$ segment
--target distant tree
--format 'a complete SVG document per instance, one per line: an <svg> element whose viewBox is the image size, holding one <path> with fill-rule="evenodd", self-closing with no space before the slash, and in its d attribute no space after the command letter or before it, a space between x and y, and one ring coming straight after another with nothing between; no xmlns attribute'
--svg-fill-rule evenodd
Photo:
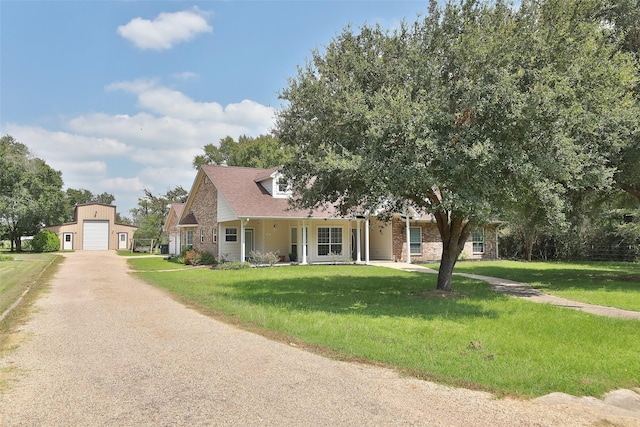
<svg viewBox="0 0 640 427"><path fill-rule="evenodd" d="M638 73L640 73L640 0L602 0L601 10L599 16L607 23L613 34L613 40L618 44L620 51L629 53L635 56ZM617 169L615 177L616 182L620 188L632 195L640 202L640 129L634 134L628 138L612 161ZM634 91L637 103L640 104L640 83L638 83Z"/></svg>
<svg viewBox="0 0 640 427"><path fill-rule="evenodd" d="M21 237L36 234L43 225L61 222L64 217L64 194L62 190L63 183L60 172L51 168L41 159L34 157L25 144L17 142L12 136L7 135L0 138L0 237L11 240L11 250L22 251Z"/></svg>
<svg viewBox="0 0 640 427"><path fill-rule="evenodd" d="M311 59L280 95L288 102L277 118L275 136L293 153L282 172L290 179L296 199L293 206L310 208L333 202L343 212L401 211L407 204L434 214L443 245L437 288L450 291L453 268L473 228L500 214L506 207L538 202L546 208L545 217L554 222L564 220L567 190L610 187L615 170L607 157L637 126L638 111L630 91L637 81L631 56L619 52L599 20L582 12L585 2L569 0L522 1L516 9L500 1L486 3L470 0L440 6L432 0L427 17L391 32L364 25L357 34L347 28L321 51L314 51Z"/></svg>
<svg viewBox="0 0 640 427"><path fill-rule="evenodd" d="M236 141L230 136L221 139L218 146L212 144L208 144L203 147L204 154L196 156L193 161L194 168L198 169L205 164L252 167L257 168L269 168L276 167L282 164L288 157L285 150L274 136L270 135L261 135L255 138L242 135Z"/></svg>
<svg viewBox="0 0 640 427"><path fill-rule="evenodd" d="M189 193L180 186L168 190L164 195L155 195L148 189L144 189L144 196L138 199L138 206L130 211L133 218L133 223L140 228L134 233L134 239L153 239L156 244L160 242L163 236L163 226L171 204L174 203L184 203Z"/></svg>

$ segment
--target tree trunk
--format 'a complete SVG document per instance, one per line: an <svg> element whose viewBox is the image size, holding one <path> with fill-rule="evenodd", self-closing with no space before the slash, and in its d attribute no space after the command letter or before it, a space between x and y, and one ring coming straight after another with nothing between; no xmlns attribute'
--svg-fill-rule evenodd
<svg viewBox="0 0 640 427"><path fill-rule="evenodd" d="M453 269L457 260L458 256L445 248L443 243L443 250L438 274L437 287L438 290L451 291L452 289L451 285Z"/></svg>
<svg viewBox="0 0 640 427"><path fill-rule="evenodd" d="M530 238L525 238L524 247L524 257L526 261L531 262L532 258L532 254L534 242L534 240Z"/></svg>
<svg viewBox="0 0 640 427"><path fill-rule="evenodd" d="M437 223L443 246L441 261L438 275L437 290L452 291L451 283L453 270L459 256L464 248L465 243L469 237L473 228L470 222L464 223L464 218L459 216L451 215L447 211L435 213Z"/></svg>

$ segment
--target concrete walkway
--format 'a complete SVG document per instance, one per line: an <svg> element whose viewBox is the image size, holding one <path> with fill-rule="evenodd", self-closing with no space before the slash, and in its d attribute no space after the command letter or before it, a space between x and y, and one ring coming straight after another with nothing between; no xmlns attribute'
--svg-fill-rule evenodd
<svg viewBox="0 0 640 427"><path fill-rule="evenodd" d="M456 275L487 282L491 285L494 291L513 297L526 299L532 302L549 304L586 312L597 315L615 318L640 320L640 312L584 303L570 300L551 295L541 292L525 283L517 282L499 278L463 273L453 273ZM422 265L396 262L373 261L371 265L393 268L406 271L437 274L437 271Z"/></svg>

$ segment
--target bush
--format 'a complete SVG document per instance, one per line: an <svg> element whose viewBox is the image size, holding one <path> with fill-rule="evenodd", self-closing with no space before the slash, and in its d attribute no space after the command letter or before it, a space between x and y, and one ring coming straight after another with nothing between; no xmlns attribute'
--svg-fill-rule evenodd
<svg viewBox="0 0 640 427"><path fill-rule="evenodd" d="M251 266L248 262L234 261L231 261L219 264L218 263L217 269L220 270L238 270L247 269L251 268Z"/></svg>
<svg viewBox="0 0 640 427"><path fill-rule="evenodd" d="M60 240L56 234L52 232L47 230L43 230L35 236L32 240L32 248L34 252L54 252L60 250Z"/></svg>
<svg viewBox="0 0 640 427"><path fill-rule="evenodd" d="M185 252L184 261L185 265L200 265L201 257L201 253L194 249L191 249Z"/></svg>
<svg viewBox="0 0 640 427"><path fill-rule="evenodd" d="M216 264L216 260L213 254L206 252L201 252L197 250L193 249L185 250L184 256L177 259L183 259L185 265L191 265L195 266L202 265L211 265Z"/></svg>
<svg viewBox="0 0 640 427"><path fill-rule="evenodd" d="M258 251L251 251L249 258L249 262L255 266L264 265L268 265L271 267L279 261L279 252L270 252L263 254Z"/></svg>

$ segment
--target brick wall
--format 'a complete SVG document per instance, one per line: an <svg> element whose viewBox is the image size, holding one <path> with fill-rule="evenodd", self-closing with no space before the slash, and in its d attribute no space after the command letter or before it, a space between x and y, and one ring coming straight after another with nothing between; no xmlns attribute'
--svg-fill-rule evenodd
<svg viewBox="0 0 640 427"><path fill-rule="evenodd" d="M192 203L190 209L194 214L198 222L198 226L194 228L193 247L200 251L209 252L217 256L218 252L218 244L213 242L213 230L218 228L217 217L217 190L205 174L203 178L199 183ZM204 240L201 244L201 230L203 233ZM182 243L186 242L186 234L183 232L184 237Z"/></svg>
<svg viewBox="0 0 640 427"><path fill-rule="evenodd" d="M414 262L425 261L435 261L440 260L442 252L442 244L439 232L436 223L410 221L410 227L421 227L422 244L421 246L422 250L420 255L412 255L410 259ZM462 257L466 259L496 259L496 230L497 226L493 225L485 226L484 241L484 253L473 253L473 247L471 239L468 240L463 251ZM395 218L392 225L393 255L394 261L406 261L407 244L406 239L406 221Z"/></svg>

